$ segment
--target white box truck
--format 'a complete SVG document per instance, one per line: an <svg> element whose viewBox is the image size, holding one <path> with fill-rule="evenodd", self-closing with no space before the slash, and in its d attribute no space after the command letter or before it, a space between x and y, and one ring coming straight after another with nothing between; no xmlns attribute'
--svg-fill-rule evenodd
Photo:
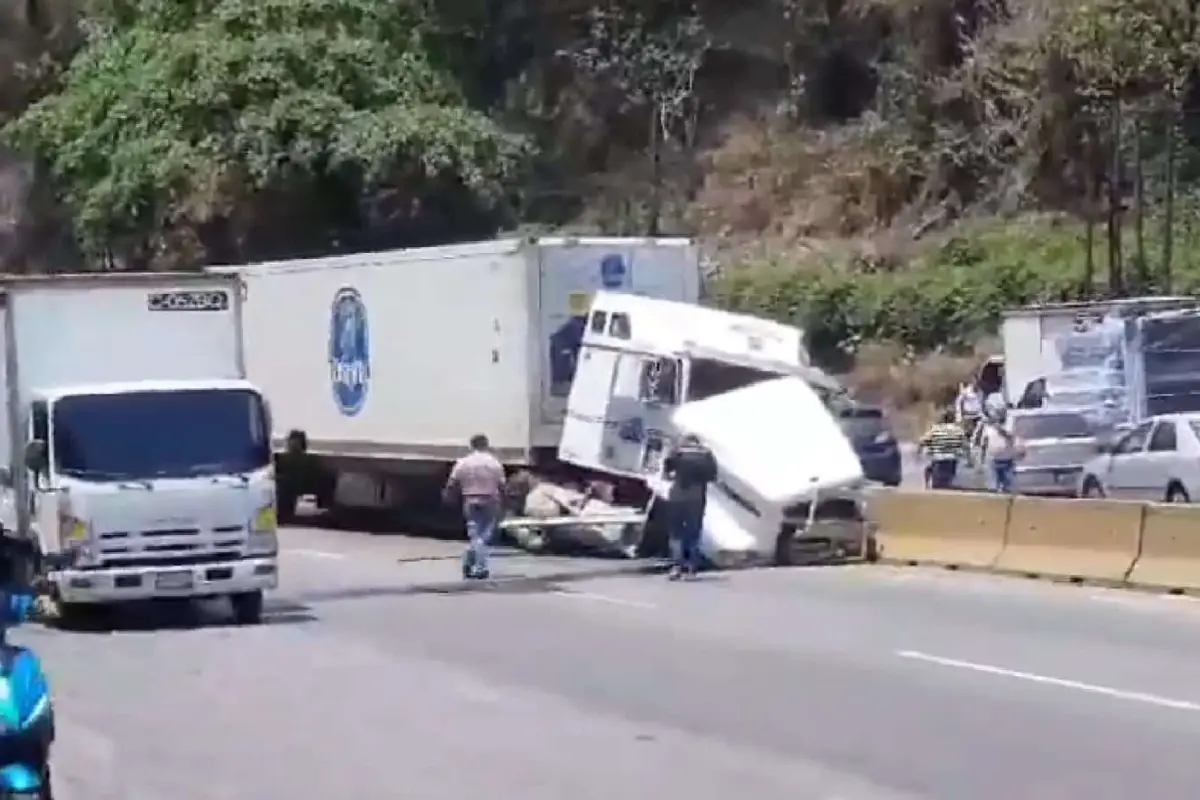
<svg viewBox="0 0 1200 800"><path fill-rule="evenodd" d="M241 287L235 275L101 274L0 278L0 329L5 353L0 377L7 424L0 426L0 520L13 567L47 580L61 615L68 617L121 601L229 596L237 622L252 623L261 619L264 591L277 585L277 548L268 410L261 395L244 377L241 331Z"/></svg>
<svg viewBox="0 0 1200 800"><path fill-rule="evenodd" d="M607 290L694 303L700 299L700 266L697 246L689 239L599 238L532 238L213 268L242 275L246 287L245 328L248 373L270 400L277 430L290 432L278 443L277 474L280 516L292 516L298 496L315 495L319 508L336 510L440 507L439 491L453 460L464 454L472 434L484 433L504 463L546 475L561 467L556 457L566 404L593 293Z"/></svg>

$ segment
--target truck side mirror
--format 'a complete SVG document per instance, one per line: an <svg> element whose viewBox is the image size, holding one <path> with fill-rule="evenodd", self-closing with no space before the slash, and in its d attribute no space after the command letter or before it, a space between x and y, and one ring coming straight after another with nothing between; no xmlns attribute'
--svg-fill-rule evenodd
<svg viewBox="0 0 1200 800"><path fill-rule="evenodd" d="M28 442L25 447L24 454L24 462L26 467L36 475L44 473L47 467L47 446L45 441L39 439L35 439Z"/></svg>

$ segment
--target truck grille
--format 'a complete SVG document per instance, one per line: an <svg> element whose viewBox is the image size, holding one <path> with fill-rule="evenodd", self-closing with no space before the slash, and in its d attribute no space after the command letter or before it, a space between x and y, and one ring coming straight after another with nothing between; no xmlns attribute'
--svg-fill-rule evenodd
<svg viewBox="0 0 1200 800"><path fill-rule="evenodd" d="M150 529L141 531L108 531L96 535L98 568L147 566L184 565L212 561L233 560L242 557L247 533L244 525L217 526L207 532L197 528Z"/></svg>

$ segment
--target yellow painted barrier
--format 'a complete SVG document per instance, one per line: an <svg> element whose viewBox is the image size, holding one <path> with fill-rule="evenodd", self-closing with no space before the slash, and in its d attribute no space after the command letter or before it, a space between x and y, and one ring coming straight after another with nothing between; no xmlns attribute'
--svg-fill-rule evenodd
<svg viewBox="0 0 1200 800"><path fill-rule="evenodd" d="M1007 528L1005 546L996 564L997 569L1025 574L1081 580L1125 581L1139 552L1144 507L1141 503L1087 499L1060 499L1018 496L1013 500Z"/></svg>
<svg viewBox="0 0 1200 800"><path fill-rule="evenodd" d="M1147 503L1143 525L1140 554L1129 577L1130 582L1138 585L1179 590L1200 590L1200 506Z"/></svg>
<svg viewBox="0 0 1200 800"><path fill-rule="evenodd" d="M924 491L918 492L883 490L868 499L868 517L877 526L876 537L880 558L891 561L980 568L991 567L1002 551L1011 498L1001 495L959 492Z"/></svg>

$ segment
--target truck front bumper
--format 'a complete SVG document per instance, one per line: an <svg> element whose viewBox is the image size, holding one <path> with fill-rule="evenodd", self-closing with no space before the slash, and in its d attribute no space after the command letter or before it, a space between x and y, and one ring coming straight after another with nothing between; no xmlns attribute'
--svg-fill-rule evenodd
<svg viewBox="0 0 1200 800"><path fill-rule="evenodd" d="M162 598L200 598L274 589L278 583L277 560L274 556L223 562L214 562L180 566L103 568L99 569L68 569L53 573L50 578L57 590L61 601L71 603L92 603L99 604Z"/></svg>

